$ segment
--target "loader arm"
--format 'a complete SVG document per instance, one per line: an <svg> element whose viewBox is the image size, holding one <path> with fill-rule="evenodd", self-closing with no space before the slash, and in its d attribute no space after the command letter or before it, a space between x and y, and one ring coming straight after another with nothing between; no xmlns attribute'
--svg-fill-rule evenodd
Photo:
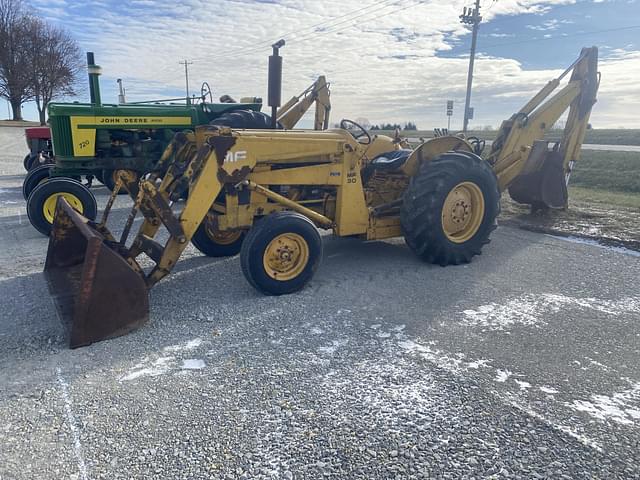
<svg viewBox="0 0 640 480"><path fill-rule="evenodd" d="M277 113L277 120L286 129L292 129L315 102L315 107L314 130L327 130L329 122L329 114L331 109L329 85L324 76L319 76L317 80L300 94L293 97L280 108Z"/></svg>
<svg viewBox="0 0 640 480"><path fill-rule="evenodd" d="M502 124L488 158L496 173L501 191L511 187L510 192L516 201L533 205L542 204L555 208L566 206L566 188L573 165L579 158L592 107L595 102L599 83L599 74L597 70L597 47L583 49L578 59L557 78L551 81L536 94L523 108ZM561 140L550 150L543 138L568 109L569 113ZM571 71L569 83L554 94L561 82ZM563 184L558 183L561 177Z"/></svg>

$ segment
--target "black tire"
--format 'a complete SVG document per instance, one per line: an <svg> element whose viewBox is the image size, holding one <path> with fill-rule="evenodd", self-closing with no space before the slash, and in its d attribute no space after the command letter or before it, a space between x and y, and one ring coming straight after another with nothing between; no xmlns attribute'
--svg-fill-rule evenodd
<svg viewBox="0 0 640 480"><path fill-rule="evenodd" d="M22 188L23 197L27 200L31 192L42 182L49 178L50 172L52 165L41 165L29 171L24 180Z"/></svg>
<svg viewBox="0 0 640 480"><path fill-rule="evenodd" d="M271 214L256 223L249 232L244 240L240 254L241 265L244 276L251 285L259 291L268 295L279 295L292 293L301 290L311 279L315 273L321 261L323 248L321 238L317 228L306 216L293 212L284 211ZM270 275L265 268L264 255L272 241L284 234L293 234L306 245L307 253L306 262L296 265L301 270L291 278L284 280L279 280Z"/></svg>
<svg viewBox="0 0 640 480"><path fill-rule="evenodd" d="M38 155L34 155L33 157L32 155L30 162L28 166L29 170L30 171L38 167L39 166L45 165L49 165L49 167L53 167L53 162L40 163L40 156Z"/></svg>
<svg viewBox="0 0 640 480"><path fill-rule="evenodd" d="M115 170L108 170L106 169L101 172L101 174L99 178L101 182L111 191L115 190L116 181L114 177ZM121 188L117 195L124 195L129 194L125 188Z"/></svg>
<svg viewBox="0 0 640 480"><path fill-rule="evenodd" d="M212 257L225 257L237 255L240 251L247 232L236 232L239 236L235 238L228 239L230 242L212 236L210 228L208 228L206 218L200 225L191 239L192 244L201 252L206 255Z"/></svg>
<svg viewBox="0 0 640 480"><path fill-rule="evenodd" d="M97 203L95 198L88 188L75 180L63 177L56 177L36 187L31 193L27 201L27 212L29 220L34 228L44 235L49 235L52 227L53 215L55 211L55 201L51 197L55 198L61 194L66 194L73 195L79 202L82 208L81 214L90 220L95 220L97 213Z"/></svg>
<svg viewBox="0 0 640 480"><path fill-rule="evenodd" d="M210 125L223 126L241 129L271 129L271 117L264 113L251 110L235 110L230 112L226 112L210 122ZM277 128L282 130L282 126L278 123Z"/></svg>
<svg viewBox="0 0 640 480"><path fill-rule="evenodd" d="M500 195L496 176L488 163L474 154L459 152L449 152L421 165L419 172L413 177L404 195L401 211L401 224L406 244L424 261L445 266L470 262L473 256L481 254L482 247L490 241L490 235L497 225L496 220L500 210ZM479 226L470 228L467 234L472 236L455 241L445 231L443 224L443 208L448 195L464 181L480 191L484 202L484 213L478 213Z"/></svg>
<svg viewBox="0 0 640 480"><path fill-rule="evenodd" d="M23 161L23 165L25 170L28 172L30 169L32 161L32 154L30 153L26 155Z"/></svg>

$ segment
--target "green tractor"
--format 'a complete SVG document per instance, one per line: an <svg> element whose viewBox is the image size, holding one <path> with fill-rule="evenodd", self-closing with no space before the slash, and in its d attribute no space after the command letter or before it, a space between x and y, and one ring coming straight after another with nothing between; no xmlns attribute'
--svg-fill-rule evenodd
<svg viewBox="0 0 640 480"><path fill-rule="evenodd" d="M42 165L30 170L23 183L23 194L27 202L27 211L31 224L41 233L48 235L52 226L57 196L62 196L77 210L86 217L93 220L97 214L96 200L89 188L94 178L113 190L119 170L128 170L139 177L153 170L162 153L177 132L191 130L198 125L205 125L219 118L223 118L233 112L241 115L249 128L260 128L267 117L260 113L262 100L254 97L242 98L239 103L227 96L221 97L220 103L213 103L210 89L205 82L201 91L201 97L195 101L191 99L174 99L163 102L182 101L178 103L147 102L112 104L102 104L99 85L100 66L95 65L93 52L87 52L91 103L53 103L48 106L49 119L55 163ZM86 184L81 183L84 177Z"/></svg>

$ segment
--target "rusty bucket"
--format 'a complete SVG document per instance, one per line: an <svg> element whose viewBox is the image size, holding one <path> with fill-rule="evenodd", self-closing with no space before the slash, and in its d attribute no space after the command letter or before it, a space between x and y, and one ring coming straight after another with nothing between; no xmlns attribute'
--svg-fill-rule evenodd
<svg viewBox="0 0 640 480"><path fill-rule="evenodd" d="M44 271L51 295L54 300L59 317L70 333L70 347L75 348L128 333L145 323L149 318L148 290L141 274L132 268L126 260L118 251L118 246L93 227L90 221L74 210L62 197L58 197L53 228L50 238Z"/></svg>

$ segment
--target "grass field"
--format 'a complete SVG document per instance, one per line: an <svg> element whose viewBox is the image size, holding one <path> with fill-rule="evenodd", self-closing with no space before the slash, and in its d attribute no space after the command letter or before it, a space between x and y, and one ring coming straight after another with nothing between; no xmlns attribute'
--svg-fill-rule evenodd
<svg viewBox="0 0 640 480"><path fill-rule="evenodd" d="M640 210L640 194L636 193L630 193L609 191L596 188L590 188L571 185L569 189L569 196L571 200L593 204L606 205L610 206L612 205Z"/></svg>
<svg viewBox="0 0 640 480"><path fill-rule="evenodd" d="M633 152L620 152L584 150L581 155L581 160L576 163L570 182L570 197L576 200L640 209L640 154Z"/></svg>
<svg viewBox="0 0 640 480"><path fill-rule="evenodd" d="M587 131L586 137L584 143L591 144L620 145L640 145L640 129L593 129ZM495 139L497 131L480 131L470 130L468 136L475 136L487 140L491 140ZM428 130L418 130L416 131L402 131L402 135L408 137L418 137L429 138L433 136L433 132ZM562 131L557 130L549 133L547 137L550 141L558 141L562 135ZM377 133L388 135L393 135L393 131L374 131Z"/></svg>
<svg viewBox="0 0 640 480"><path fill-rule="evenodd" d="M571 185L578 187L598 189L622 193L630 193L640 195L640 153L630 152L597 151L593 150L583 150L581 156L581 160L575 164L574 171L571 178Z"/></svg>

